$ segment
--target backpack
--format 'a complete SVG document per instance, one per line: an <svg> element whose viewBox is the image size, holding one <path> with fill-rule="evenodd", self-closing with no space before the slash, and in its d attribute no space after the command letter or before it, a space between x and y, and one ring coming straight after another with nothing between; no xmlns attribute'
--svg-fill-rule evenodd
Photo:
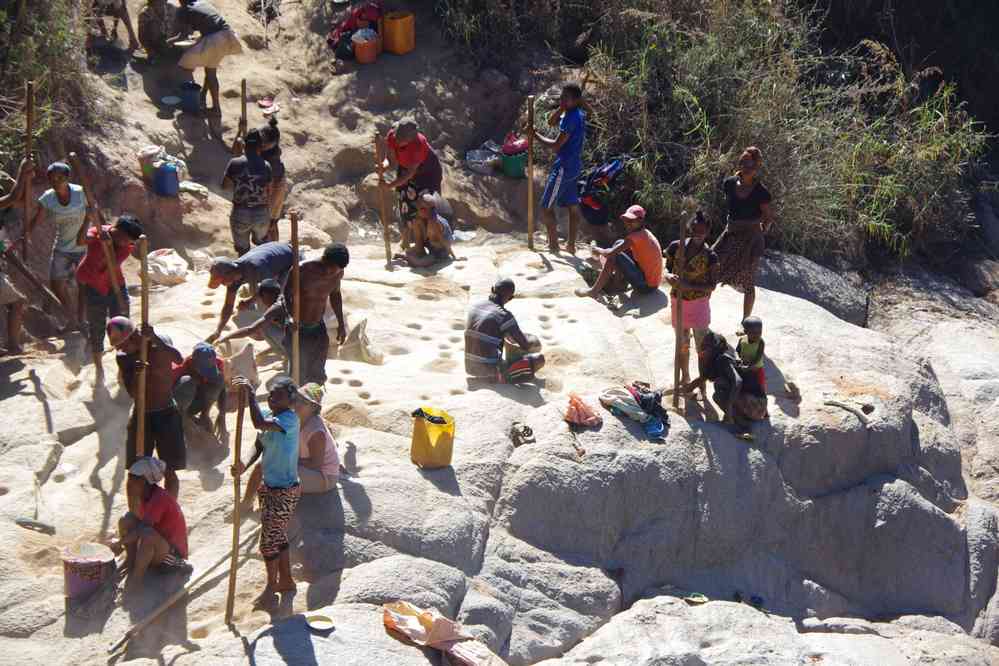
<svg viewBox="0 0 999 666"><path fill-rule="evenodd" d="M609 201L611 191L618 177L623 170L629 156L620 156L611 160L593 169L578 181L580 196L580 208L584 217L589 224L602 225L607 223L609 219L609 209L607 205Z"/></svg>

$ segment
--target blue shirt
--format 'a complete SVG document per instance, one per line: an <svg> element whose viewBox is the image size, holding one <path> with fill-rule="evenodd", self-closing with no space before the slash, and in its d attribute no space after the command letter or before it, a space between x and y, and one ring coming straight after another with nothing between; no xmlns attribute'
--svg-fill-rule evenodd
<svg viewBox="0 0 999 666"><path fill-rule="evenodd" d="M562 114L559 126L560 133L568 134L568 139L558 152L556 165L561 167L568 173L578 175L582 170L582 154L586 131L586 122L584 113L579 107L569 110Z"/></svg>
<svg viewBox="0 0 999 666"><path fill-rule="evenodd" d="M263 477L264 483L270 488L288 488L298 483L299 431L300 426L299 419L294 410L289 409L273 417L285 432L272 431L261 433L259 438L264 448L262 459ZM268 408L261 408L264 418L272 418L272 413Z"/></svg>

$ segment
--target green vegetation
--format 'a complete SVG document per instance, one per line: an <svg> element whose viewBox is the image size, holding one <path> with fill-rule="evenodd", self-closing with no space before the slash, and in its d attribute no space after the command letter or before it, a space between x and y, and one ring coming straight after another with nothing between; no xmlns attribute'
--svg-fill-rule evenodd
<svg viewBox="0 0 999 666"><path fill-rule="evenodd" d="M7 12L0 9L0 64L0 103L0 161L9 173L13 174L22 157L25 122L24 81L35 81L35 118L34 133L37 143L60 133L64 135L92 119L93 109L84 53L84 31L79 22L80 3L73 0L48 0L44 2L27 2L25 16L17 17L17 2L6 2Z"/></svg>
<svg viewBox="0 0 999 666"><path fill-rule="evenodd" d="M777 225L771 232L771 245L825 262L844 260L856 266L887 257L945 260L973 234L967 202L977 185L969 174L988 143L984 127L968 116L950 85L935 86L931 72L906 74L889 48L867 40L848 52L820 52L817 18L786 2L723 0L625 0L620 3L439 0L439 8L454 37L467 43L481 61L493 64L516 45L544 39L556 50L568 49L581 31L597 26L601 32L591 41L587 63L592 132L588 147L590 164L624 152L639 157L629 169L627 187L663 226L664 233L700 206L721 230L725 212L719 181L731 174L742 147L756 144L764 153L763 179L776 198Z"/></svg>

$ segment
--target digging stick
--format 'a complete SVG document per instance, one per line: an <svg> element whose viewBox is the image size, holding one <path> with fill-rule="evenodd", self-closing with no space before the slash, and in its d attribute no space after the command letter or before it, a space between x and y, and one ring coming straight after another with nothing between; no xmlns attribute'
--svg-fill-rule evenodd
<svg viewBox="0 0 999 666"><path fill-rule="evenodd" d="M34 110L34 82L29 80L26 84L26 131L24 139L24 154L27 159L31 159L33 147ZM24 186L23 216L25 233L22 238L22 244L21 253L25 263L28 264L28 239L26 231L30 220L30 212L32 200L32 189L30 179ZM23 0L19 9L19 21L24 11Z"/></svg>
<svg viewBox="0 0 999 666"><path fill-rule="evenodd" d="M95 210L94 226L97 231L99 239L102 229L101 215L93 188L89 178L89 173L85 171L83 163L75 152L70 152L69 159L72 167L76 172L85 193L88 203L92 203ZM126 313L123 297L118 285L115 257L111 241L102 239L100 243L104 254L109 280L120 313Z"/></svg>
<svg viewBox="0 0 999 666"><path fill-rule="evenodd" d="M379 212L381 217L387 266L391 267L392 258L388 216L386 206L384 188L381 184L383 178L379 178L378 196ZM377 173L383 177L384 173L384 167L383 163L385 158L382 146L383 146L382 138L379 132L375 137L375 145L376 167Z"/></svg>
<svg viewBox="0 0 999 666"><path fill-rule="evenodd" d="M146 395L148 350L149 342L144 331L149 321L148 312L149 291L148 270L148 238L143 234L139 240L141 267L140 271L141 281L141 306L140 355L140 364L138 370L135 401L136 409L136 430L135 438L137 458L144 456L144 451L146 416Z"/></svg>
<svg viewBox="0 0 999 666"><path fill-rule="evenodd" d="M22 274L29 283L41 293L54 305L60 310L64 308L63 305L43 282L28 268L22 260L15 255L13 251L9 251L3 257Z"/></svg>
<svg viewBox="0 0 999 666"><path fill-rule="evenodd" d="M225 617L226 626L231 624L233 615L235 588L237 573L239 539L240 525L241 487L240 474L233 475L234 493L233 530L231 557ZM239 407L237 415L234 448L234 460L241 461L241 446L246 400L244 392L240 389Z"/></svg>
<svg viewBox="0 0 999 666"><path fill-rule="evenodd" d="M241 119L239 127L230 152L234 155L243 155L243 151L240 142L241 139L245 139L245 135L247 127L247 84L246 79L242 79L241 84Z"/></svg>
<svg viewBox="0 0 999 666"><path fill-rule="evenodd" d="M535 229L534 210L534 183L533 179L534 171L534 161L533 150L535 127L535 120L534 116L535 108L535 97L532 95L528 97L528 135L527 140L528 144L527 155L527 213L528 235L528 246L529 250L534 250L534 233Z"/></svg>
<svg viewBox="0 0 999 666"><path fill-rule="evenodd" d="M295 383L299 386L301 371L300 345L300 277L299 240L298 230L299 216L298 211L292 211L290 215L291 229L291 238L293 254L292 275L293 303L293 315L294 323L292 331L292 375Z"/></svg>
<svg viewBox="0 0 999 666"><path fill-rule="evenodd" d="M147 617L130 628L122 638L108 648L108 654L114 654L129 641L151 624L162 614L204 580L215 569L229 558L231 554L227 553L220 558L182 588L172 595ZM240 544L244 546L257 536L263 527L258 525Z"/></svg>
<svg viewBox="0 0 999 666"><path fill-rule="evenodd" d="M681 384L681 351L683 343L684 330L683 323L683 307L682 290L678 286L674 290L676 294L675 305L675 316L676 320L675 331L674 385L673 404L674 409L679 410L682 389ZM675 259L674 273L679 279L683 275L685 260L685 244L686 228L685 224L681 224L679 245Z"/></svg>

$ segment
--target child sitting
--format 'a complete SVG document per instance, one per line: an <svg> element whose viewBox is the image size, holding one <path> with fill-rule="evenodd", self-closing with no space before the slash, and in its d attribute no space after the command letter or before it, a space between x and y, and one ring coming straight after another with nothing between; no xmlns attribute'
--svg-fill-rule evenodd
<svg viewBox="0 0 999 666"><path fill-rule="evenodd" d="M763 392L766 393L766 378L764 368L765 345L762 336L762 320L754 315L743 320L742 325L745 335L739 337L736 350L743 365L754 373Z"/></svg>

